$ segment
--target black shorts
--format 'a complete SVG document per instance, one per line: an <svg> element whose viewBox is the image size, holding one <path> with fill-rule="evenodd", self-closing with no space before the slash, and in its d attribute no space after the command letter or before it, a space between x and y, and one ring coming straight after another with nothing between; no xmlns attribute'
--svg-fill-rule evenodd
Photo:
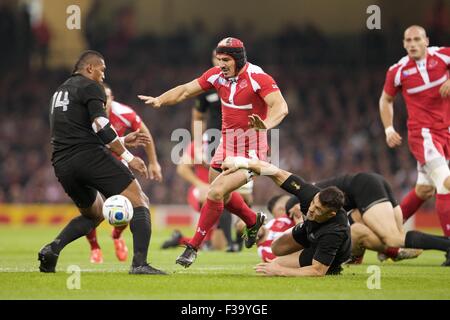
<svg viewBox="0 0 450 320"><path fill-rule="evenodd" d="M66 160L60 161L53 165L56 176L66 192L72 199L78 208L88 208L94 203L98 191L107 198L114 195L122 193L135 178L129 169L107 149L102 147L85 150L80 152Z"/></svg>
<svg viewBox="0 0 450 320"><path fill-rule="evenodd" d="M356 175L353 179L352 184L351 191L357 207L362 215L366 211L376 204L388 201L390 202L394 208L399 205L393 194L391 187L381 175L373 173L361 173Z"/></svg>
<svg viewBox="0 0 450 320"><path fill-rule="evenodd" d="M315 248L310 247L302 250L299 257L299 263L300 267L303 267L312 265L312 261L315 253ZM341 274L341 273L343 269L340 264L333 262L330 266L326 274L327 275L336 275Z"/></svg>

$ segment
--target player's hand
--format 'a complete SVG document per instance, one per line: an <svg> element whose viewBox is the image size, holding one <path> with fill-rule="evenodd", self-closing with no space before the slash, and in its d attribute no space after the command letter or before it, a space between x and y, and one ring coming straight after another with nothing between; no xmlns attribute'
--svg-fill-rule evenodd
<svg viewBox="0 0 450 320"><path fill-rule="evenodd" d="M446 81L442 84L442 85L439 90L439 92L442 98L449 98L450 96L450 79Z"/></svg>
<svg viewBox="0 0 450 320"><path fill-rule="evenodd" d="M140 158L136 156L134 156L133 160L128 163L130 167L131 168L139 173L139 174L147 179L149 178L147 168L143 160Z"/></svg>
<svg viewBox="0 0 450 320"><path fill-rule="evenodd" d="M131 148L142 147L150 143L151 143L151 141L150 136L145 133L140 132L138 131L134 131L136 132L132 132L125 136L125 140L124 140L126 148Z"/></svg>
<svg viewBox="0 0 450 320"><path fill-rule="evenodd" d="M252 128L256 130L266 130L268 129L266 123L261 119L259 115L255 114L251 114L253 115L248 116L249 120L249 124L250 128Z"/></svg>
<svg viewBox="0 0 450 320"><path fill-rule="evenodd" d="M228 175L235 172L240 169L239 166L236 165L235 158L233 157L226 157L224 161L222 163L221 168L223 171L223 175Z"/></svg>
<svg viewBox="0 0 450 320"><path fill-rule="evenodd" d="M160 182L163 180L161 167L159 163L157 162L155 163L153 163L148 166L148 170L149 178L158 182Z"/></svg>
<svg viewBox="0 0 450 320"><path fill-rule="evenodd" d="M156 97L146 96L142 95L138 95L138 98L143 101L144 101L144 103L151 106L155 108L160 108L162 105L160 100Z"/></svg>
<svg viewBox="0 0 450 320"><path fill-rule="evenodd" d="M394 148L401 145L402 143L402 137L392 128L390 131L386 132L386 141L387 145L391 148Z"/></svg>
<svg viewBox="0 0 450 320"><path fill-rule="evenodd" d="M254 267L255 271L265 276L275 276L282 275L282 267L276 263L272 262L268 263L266 262L262 262L264 263L260 263Z"/></svg>

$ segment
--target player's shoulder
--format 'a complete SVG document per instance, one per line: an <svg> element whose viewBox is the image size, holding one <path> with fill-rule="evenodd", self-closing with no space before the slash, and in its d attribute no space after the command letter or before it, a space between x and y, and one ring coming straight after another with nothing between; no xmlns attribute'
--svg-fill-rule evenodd
<svg viewBox="0 0 450 320"><path fill-rule="evenodd" d="M398 70L398 69L407 65L410 61L410 60L409 56L405 55L407 56L402 57L399 61L389 67L388 72L394 72Z"/></svg>
<svg viewBox="0 0 450 320"><path fill-rule="evenodd" d="M438 56L441 59L447 64L449 64L450 62L450 47L441 47L433 46L435 47L430 47L428 48L428 52L432 55Z"/></svg>
<svg viewBox="0 0 450 320"><path fill-rule="evenodd" d="M210 76L215 75L219 76L222 72L220 67L219 66L215 66L213 67L212 67L204 72L204 75Z"/></svg>
<svg viewBox="0 0 450 320"><path fill-rule="evenodd" d="M113 101L111 104L111 111L115 114L123 115L126 114L135 114L136 112L129 106L122 103L116 102L118 101Z"/></svg>

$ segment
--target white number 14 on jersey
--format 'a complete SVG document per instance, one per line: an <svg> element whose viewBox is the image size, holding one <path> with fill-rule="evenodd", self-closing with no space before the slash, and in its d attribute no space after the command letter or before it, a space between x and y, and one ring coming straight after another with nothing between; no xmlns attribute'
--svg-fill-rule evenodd
<svg viewBox="0 0 450 320"><path fill-rule="evenodd" d="M63 109L63 111L67 111L68 106L69 102L68 95L68 91L58 91L53 95L52 106L52 113L55 108L62 107ZM64 98L63 96L64 93Z"/></svg>

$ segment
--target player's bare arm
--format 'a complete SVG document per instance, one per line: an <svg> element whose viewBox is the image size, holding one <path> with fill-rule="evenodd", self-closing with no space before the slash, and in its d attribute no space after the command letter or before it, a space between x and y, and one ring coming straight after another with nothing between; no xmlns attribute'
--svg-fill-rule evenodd
<svg viewBox="0 0 450 320"><path fill-rule="evenodd" d="M439 92L442 98L450 98L450 79L446 81L442 84L442 85L439 90Z"/></svg>
<svg viewBox="0 0 450 320"><path fill-rule="evenodd" d="M152 142L151 138L146 134L138 131L134 131L121 138L126 148L132 148L145 147L147 144Z"/></svg>
<svg viewBox="0 0 450 320"><path fill-rule="evenodd" d="M383 125L385 129L386 137L386 142L390 148L393 148L401 145L402 141L402 137L396 132L393 126L394 111L393 106L394 101L394 97L391 96L384 91L383 91L379 101L380 114Z"/></svg>
<svg viewBox="0 0 450 320"><path fill-rule="evenodd" d="M267 95L264 99L268 107L268 114L266 119L262 120L258 115L254 114L249 116L249 124L251 128L258 129L271 129L277 126L284 118L288 113L288 107L286 102L280 91L276 91Z"/></svg>
<svg viewBox="0 0 450 320"><path fill-rule="evenodd" d="M225 175L232 173L240 169L244 169L252 171L257 174L267 176L271 178L279 187L292 175L292 173L281 169L274 165L264 161L256 159L247 159L243 157L227 157L224 161L222 165L223 173Z"/></svg>
<svg viewBox="0 0 450 320"><path fill-rule="evenodd" d="M266 276L285 276L289 277L306 276L325 276L327 271L328 271L329 267L313 259L312 265L298 268L285 267L276 263L276 260L272 262L268 263L261 263L254 267L256 272Z"/></svg>
<svg viewBox="0 0 450 320"><path fill-rule="evenodd" d="M155 180L161 182L163 178L162 174L161 167L158 161L154 139L150 131L147 126L142 122L139 131L144 134L147 135L150 141L144 147L149 161L148 170L149 176L151 180Z"/></svg>
<svg viewBox="0 0 450 320"><path fill-rule="evenodd" d="M159 108L163 106L167 106L177 104L183 101L196 96L203 92L203 90L199 84L197 79L192 81L176 87L172 89L167 91L161 95L157 97L148 96L142 95L138 95L138 98L145 102L145 104L149 105L156 108Z"/></svg>
<svg viewBox="0 0 450 320"><path fill-rule="evenodd" d="M143 176L148 178L147 168L144 162L138 157L133 156L126 148L122 142L117 135L116 131L111 126L108 119L104 117L98 117L93 120L92 126L93 130L109 148L111 151L123 159L128 162L129 166Z"/></svg>

